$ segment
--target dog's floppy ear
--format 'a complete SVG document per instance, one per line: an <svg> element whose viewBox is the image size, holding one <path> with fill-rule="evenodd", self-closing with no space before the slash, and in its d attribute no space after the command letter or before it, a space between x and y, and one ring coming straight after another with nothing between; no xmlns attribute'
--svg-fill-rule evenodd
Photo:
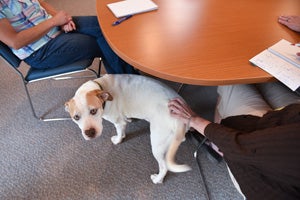
<svg viewBox="0 0 300 200"><path fill-rule="evenodd" d="M99 90L98 94L97 92L97 97L103 100L104 101L112 101L113 99L112 95L108 92Z"/></svg>
<svg viewBox="0 0 300 200"><path fill-rule="evenodd" d="M64 104L65 108L65 111L69 113L70 111L69 107L70 109L70 105L73 99L71 99Z"/></svg>

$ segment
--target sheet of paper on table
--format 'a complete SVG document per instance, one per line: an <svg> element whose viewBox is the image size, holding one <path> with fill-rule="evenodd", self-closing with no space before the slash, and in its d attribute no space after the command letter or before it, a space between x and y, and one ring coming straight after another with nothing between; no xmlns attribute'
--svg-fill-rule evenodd
<svg viewBox="0 0 300 200"><path fill-rule="evenodd" d="M296 46L285 40L278 41L279 42L267 49L250 59L250 62L254 64L269 73L287 86L294 91L300 93L300 57L295 54L300 51L300 47Z"/></svg>
<svg viewBox="0 0 300 200"><path fill-rule="evenodd" d="M112 11L114 15L118 18L130 15L132 15L140 13L152 11L158 9L158 7L153 1L149 0L125 0L117 2L107 4L108 8Z"/></svg>

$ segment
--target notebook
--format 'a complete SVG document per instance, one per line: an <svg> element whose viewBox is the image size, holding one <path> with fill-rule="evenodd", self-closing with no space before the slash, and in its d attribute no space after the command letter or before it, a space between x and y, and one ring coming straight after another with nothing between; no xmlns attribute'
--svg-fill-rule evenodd
<svg viewBox="0 0 300 200"><path fill-rule="evenodd" d="M108 8L112 11L114 15L118 18L130 15L132 15L140 13L152 11L158 9L158 7L153 1L149 0L125 0L117 2L108 4L107 3Z"/></svg>
<svg viewBox="0 0 300 200"><path fill-rule="evenodd" d="M300 51L300 47L294 45L286 40L283 39L278 42L272 46L250 59L250 62L254 64L272 75L291 89L296 92L300 94L300 57L295 54Z"/></svg>

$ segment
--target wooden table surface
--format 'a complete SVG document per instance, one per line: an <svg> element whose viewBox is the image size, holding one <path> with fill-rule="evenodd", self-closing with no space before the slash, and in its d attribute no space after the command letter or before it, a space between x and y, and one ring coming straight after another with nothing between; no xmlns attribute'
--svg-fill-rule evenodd
<svg viewBox="0 0 300 200"><path fill-rule="evenodd" d="M120 0L96 0L96 6L98 19L104 35L112 49L124 60L140 70L163 79L189 84L200 85L219 85L243 83L254 83L265 82L274 80L273 76L250 64L249 59L283 38L291 42L300 42L300 34L291 30L277 22L278 16L284 14L300 15L300 0L229 0L225 1L217 0L153 0L158 6L158 10L135 15L117 26L111 26L116 19L106 5Z"/></svg>

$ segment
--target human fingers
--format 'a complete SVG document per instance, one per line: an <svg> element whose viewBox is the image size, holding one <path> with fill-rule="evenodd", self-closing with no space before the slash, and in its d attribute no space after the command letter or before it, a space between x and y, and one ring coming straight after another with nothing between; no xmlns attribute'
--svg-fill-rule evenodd
<svg viewBox="0 0 300 200"><path fill-rule="evenodd" d="M71 31L68 24L64 24L66 25L62 25L61 28L65 33L67 33Z"/></svg>
<svg viewBox="0 0 300 200"><path fill-rule="evenodd" d="M169 109L171 114L176 115L181 115L185 112L183 112L183 108L177 99L174 99L169 102L168 107Z"/></svg>
<svg viewBox="0 0 300 200"><path fill-rule="evenodd" d="M291 16L286 15L282 15L278 17L278 19L285 20L286 20Z"/></svg>
<svg viewBox="0 0 300 200"><path fill-rule="evenodd" d="M59 11L53 18L54 22L56 26L60 26L66 24L73 19L72 18L70 15L69 15L64 11Z"/></svg>
<svg viewBox="0 0 300 200"><path fill-rule="evenodd" d="M169 108L171 112L179 114L186 114L188 113L184 102L179 99L174 99L170 101L169 104Z"/></svg>
<svg viewBox="0 0 300 200"><path fill-rule="evenodd" d="M72 25L69 23L67 24L68 30L68 32L73 31Z"/></svg>
<svg viewBox="0 0 300 200"><path fill-rule="evenodd" d="M173 99L169 102L172 104L178 106L176 107L181 107L187 110L189 109L189 106L185 103L187 102L184 102L182 98L177 97Z"/></svg>
<svg viewBox="0 0 300 200"><path fill-rule="evenodd" d="M299 32L300 32L300 16L279 16L278 21L280 23L284 25L285 25L292 30Z"/></svg>
<svg viewBox="0 0 300 200"><path fill-rule="evenodd" d="M172 100L169 104L169 108L171 115L175 116L179 118L186 119L188 119L192 117L193 113L185 103L184 104L180 104L184 102L177 99L176 100Z"/></svg>
<svg viewBox="0 0 300 200"><path fill-rule="evenodd" d="M169 107L170 106L174 106L179 107L180 105L180 101L179 103L178 98L175 98L171 100L168 102Z"/></svg>
<svg viewBox="0 0 300 200"><path fill-rule="evenodd" d="M168 105L168 107L171 113L176 114L182 113L181 112L181 107L179 103L175 100L171 100Z"/></svg>
<svg viewBox="0 0 300 200"><path fill-rule="evenodd" d="M188 116L179 109L178 108L178 107L172 105L172 106L169 107L170 111L170 115L173 117L178 119L184 123L188 123L188 122L190 119L190 117Z"/></svg>
<svg viewBox="0 0 300 200"><path fill-rule="evenodd" d="M287 25L289 18L285 16L281 16L278 18L278 22L282 24Z"/></svg>
<svg viewBox="0 0 300 200"><path fill-rule="evenodd" d="M76 30L76 25L72 19L69 23L72 29L72 30Z"/></svg>
<svg viewBox="0 0 300 200"><path fill-rule="evenodd" d="M182 99L180 98L178 98L177 101L179 103L183 110L182 111L183 113L184 111L186 115L190 117L195 116L196 116L196 115L189 105Z"/></svg>
<svg viewBox="0 0 300 200"><path fill-rule="evenodd" d="M176 106L179 111L184 115L189 118L193 116L196 116L196 114L185 101L181 98L175 98L171 103L175 106Z"/></svg>

